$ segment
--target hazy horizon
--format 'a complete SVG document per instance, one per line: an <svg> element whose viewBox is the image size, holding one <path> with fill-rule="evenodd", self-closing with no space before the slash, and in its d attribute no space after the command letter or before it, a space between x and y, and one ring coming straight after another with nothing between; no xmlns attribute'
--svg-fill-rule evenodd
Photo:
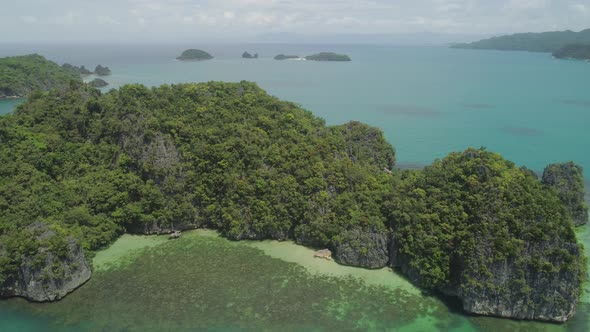
<svg viewBox="0 0 590 332"><path fill-rule="evenodd" d="M220 43L294 42L298 43L317 42L358 43L377 42L407 44L440 44L469 41L502 34L564 30L578 31L590 27L590 0L501 0L497 1L475 0L404 0L396 1L374 0L328 0L320 2L309 0L106 0L99 2L64 0L22 0L4 4L0 17L0 28L11 33L0 35L0 43L29 42L65 43L82 42L172 43L187 42Z"/></svg>

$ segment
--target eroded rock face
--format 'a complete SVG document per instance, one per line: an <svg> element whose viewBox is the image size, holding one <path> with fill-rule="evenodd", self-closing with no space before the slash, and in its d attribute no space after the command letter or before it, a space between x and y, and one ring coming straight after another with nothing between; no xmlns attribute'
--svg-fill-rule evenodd
<svg viewBox="0 0 590 332"><path fill-rule="evenodd" d="M536 320L556 322L565 322L574 316L580 291L579 272L574 270L563 269L558 273L545 273L530 264L525 265L523 270L518 258L511 258L486 266L492 274L490 285L486 287L479 287L464 280L457 292L458 297L462 300L464 310L469 313L525 320ZM547 242L530 246L522 255L532 255L549 247L555 246L554 243ZM576 257L580 255L579 247L573 243L563 248ZM555 266L561 264L559 255L546 257ZM477 280L478 276L470 275L471 280Z"/></svg>
<svg viewBox="0 0 590 332"><path fill-rule="evenodd" d="M466 268L467 263L459 258L454 262L453 275L450 283L434 289L446 296L455 297L461 300L463 311L474 314L524 320L534 320L564 323L575 315L580 289L579 271L575 269L563 269L557 273L545 273L542 266L534 266L530 263L524 265L521 259L557 246L556 239L550 241L530 244L524 252L518 257L513 257L491 263L477 262L489 270L489 276L479 275ZM390 264L403 274L416 285L421 285L422 281L419 271L410 265L410 259L402 253L396 243L395 238L391 238L390 251ZM493 238L480 238L472 257L480 257L489 253ZM561 248L577 258L582 254L576 243L570 243ZM557 253L546 257L548 263L554 266L558 266L563 263L561 255Z"/></svg>
<svg viewBox="0 0 590 332"><path fill-rule="evenodd" d="M568 210L576 226L580 226L588 223L588 208L584 201L585 192L582 167L577 165L572 162L548 165L545 169L542 178L543 183L551 187L557 192L558 196Z"/></svg>
<svg viewBox="0 0 590 332"><path fill-rule="evenodd" d="M334 258L339 264L372 269L378 269L387 266L389 259L388 239L386 234L370 231L364 231L359 229L355 229L343 233L340 237L334 244Z"/></svg>
<svg viewBox="0 0 590 332"><path fill-rule="evenodd" d="M26 257L14 275L0 286L0 297L23 297L31 301L42 302L59 300L89 280L91 276L91 270L82 248L75 239L69 238L63 245L63 255L58 255L45 246L40 247L34 255ZM38 240L45 242L55 236L55 232L51 231L45 223L35 223L28 227L36 234Z"/></svg>

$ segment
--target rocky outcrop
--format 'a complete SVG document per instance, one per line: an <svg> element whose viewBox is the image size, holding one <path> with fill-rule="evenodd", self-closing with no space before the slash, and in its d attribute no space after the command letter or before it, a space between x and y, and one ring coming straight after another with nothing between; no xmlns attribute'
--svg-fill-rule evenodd
<svg viewBox="0 0 590 332"><path fill-rule="evenodd" d="M31 301L42 302L59 300L89 280L91 276L91 270L81 246L75 239L69 238L58 248L50 248L49 241L56 236L55 232L49 229L47 224L37 222L28 227L27 231L36 236L36 240L47 244L40 247L34 254L24 258L16 272L0 286L0 297L23 297Z"/></svg>
<svg viewBox="0 0 590 332"><path fill-rule="evenodd" d="M105 81L99 78L97 78L87 83L91 86L95 88L100 88L105 87L109 85L108 82Z"/></svg>
<svg viewBox="0 0 590 332"><path fill-rule="evenodd" d="M487 280L487 286L480 285L476 282L482 280L481 276L474 274L464 275L459 289L457 289L457 295L462 301L464 310L470 313L526 320L536 320L556 322L565 322L574 316L580 292L579 271L575 269L563 269L556 271L548 266L561 266L564 263L560 254L548 255L545 261L525 261L522 257L532 257L539 252L545 252L549 248L554 248L559 245L554 241L548 241L528 246L521 255L485 265L491 273L491 278ZM579 247L574 243L561 248L574 256L580 256Z"/></svg>
<svg viewBox="0 0 590 332"><path fill-rule="evenodd" d="M551 187L557 192L559 198L563 202L570 214L576 226L585 225L588 221L588 207L585 202L585 192L582 167L577 165L572 162L560 164L553 164L546 167L542 177L542 182Z"/></svg>
<svg viewBox="0 0 590 332"><path fill-rule="evenodd" d="M154 235L171 234L171 233L197 229L205 226L200 224L191 222L185 222L179 221L178 223L170 224L160 224L156 222L140 224L131 224L126 227L126 232L132 234L150 235Z"/></svg>
<svg viewBox="0 0 590 332"><path fill-rule="evenodd" d="M388 240L387 235L379 232L367 231L359 229L355 229L342 233L334 243L334 259L340 264L371 269L377 269L385 267L390 260L389 255Z"/></svg>
<svg viewBox="0 0 590 332"><path fill-rule="evenodd" d="M558 250L550 250L559 246L557 240L529 244L520 255L490 262L479 258L490 254L493 243L493 238L478 238L476 248L467 260L455 255L452 270L451 282L433 290L445 296L458 298L461 302L463 311L474 314L524 320L536 320L554 322L565 322L574 316L580 292L579 269L564 268L556 272L554 267L564 265L563 254ZM421 286L423 281L419 270L412 267L409 257L402 253L392 237L390 251L390 264L415 284ZM569 243L561 248L574 257L580 257L582 253L576 243ZM528 260L541 252L554 252L545 256L546 260ZM473 271L488 271L489 273L481 274ZM471 269L466 264L472 264Z"/></svg>

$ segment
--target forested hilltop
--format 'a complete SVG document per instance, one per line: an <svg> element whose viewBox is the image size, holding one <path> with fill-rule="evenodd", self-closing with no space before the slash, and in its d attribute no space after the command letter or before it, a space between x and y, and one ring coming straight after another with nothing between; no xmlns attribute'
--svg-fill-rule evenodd
<svg viewBox="0 0 590 332"><path fill-rule="evenodd" d="M128 85L105 94L84 84L72 84L68 90L33 95L11 115L0 117L0 245L0 296L23 296L36 301L57 300L90 278L89 256L125 232L151 234L203 227L216 228L229 239L290 239L308 246L331 249L338 263L368 268L395 267L419 286L459 298L467 312L516 318L564 321L573 316L584 275L584 258L575 238L571 212L586 208L577 198L582 174L576 166L553 165L546 181L539 181L533 173L481 148L453 154L420 171L396 171L394 149L383 137L381 131L358 122L329 127L323 121L294 104L277 100L252 83L215 83L166 85L149 89L140 85Z"/></svg>
<svg viewBox="0 0 590 332"><path fill-rule="evenodd" d="M33 91L47 91L53 89L62 89L67 87L71 81L81 82L80 75L73 71L61 67L55 63L45 59L42 55L33 54L31 55L0 58L0 98L22 97L26 96Z"/></svg>
<svg viewBox="0 0 590 332"><path fill-rule="evenodd" d="M521 51L542 52L552 53L570 44L590 44L590 28L579 32L569 31L571 30L537 33L521 33L510 35L500 36L482 40L471 43L464 43L452 45L453 48L478 49L503 50Z"/></svg>

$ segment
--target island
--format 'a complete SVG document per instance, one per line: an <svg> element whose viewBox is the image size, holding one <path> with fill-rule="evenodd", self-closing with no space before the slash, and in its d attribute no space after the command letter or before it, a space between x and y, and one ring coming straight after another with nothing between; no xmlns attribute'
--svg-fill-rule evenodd
<svg viewBox="0 0 590 332"><path fill-rule="evenodd" d="M590 44L569 44L558 50L553 53L553 56L559 59L567 59L586 60L590 60Z"/></svg>
<svg viewBox="0 0 590 332"><path fill-rule="evenodd" d="M108 86L108 82L104 81L104 80L99 78L95 78L95 79L89 82L88 84L93 87L98 88L100 88Z"/></svg>
<svg viewBox="0 0 590 332"><path fill-rule="evenodd" d="M182 61L197 61L208 60L213 59L213 56L206 52L202 50L196 49L190 49L186 50L178 57L175 59Z"/></svg>
<svg viewBox="0 0 590 332"><path fill-rule="evenodd" d="M280 54L274 57L275 60L298 60L319 61L334 61L338 62L347 61L351 61L350 57L346 55L329 52L322 52L316 54L304 57L301 57L297 55L288 55Z"/></svg>
<svg viewBox="0 0 590 332"><path fill-rule="evenodd" d="M331 52L320 52L322 53L314 54L315 55L305 56L306 60L315 61L351 61L351 59L348 55L339 54Z"/></svg>
<svg viewBox="0 0 590 332"><path fill-rule="evenodd" d="M72 71L79 74L80 75L86 76L94 74L95 73L89 70L83 65L79 67L68 63L64 63L62 66L64 69Z"/></svg>
<svg viewBox="0 0 590 332"><path fill-rule="evenodd" d="M276 60L297 60L304 59L297 55L288 55L280 54L276 56L273 58Z"/></svg>
<svg viewBox="0 0 590 332"><path fill-rule="evenodd" d="M94 73L95 74L99 76L106 76L111 75L111 71L109 67L104 67L100 64L96 66Z"/></svg>
<svg viewBox="0 0 590 332"><path fill-rule="evenodd" d="M258 59L259 57L258 53L257 53L253 55L248 52L244 52L242 55L242 58L247 59Z"/></svg>
<svg viewBox="0 0 590 332"><path fill-rule="evenodd" d="M16 98L25 97L34 91L46 91L54 89L64 89L69 86L71 81L82 82L81 78L79 73L62 67L38 54L19 56L0 58L0 99L7 98Z"/></svg>
<svg viewBox="0 0 590 332"><path fill-rule="evenodd" d="M578 199L584 195L581 167L571 163L549 165L543 178L483 148L454 152L421 170L397 170L395 150L379 129L355 121L333 126L294 103L280 101L251 82L229 83L212 82L176 84L150 88L135 83L103 94L85 84L73 84L63 91L54 90L26 100L13 115L0 117L1 158L0 191L11 193L0 198L0 297L20 296L32 301L57 301L85 283L92 275L89 257L124 234L176 234L189 229L212 228L230 240L290 240L322 251L322 258L330 256L340 264L373 269L391 267L427 292L455 300L465 312L518 319L564 322L573 317L586 273L584 251L577 241L574 225L588 222L587 207Z"/></svg>
<svg viewBox="0 0 590 332"><path fill-rule="evenodd" d="M521 33L503 36L499 36L470 43L460 43L451 45L452 48L497 50L516 51L544 52L549 53L555 52L571 44L590 44L590 29L586 29L578 32L570 31L557 31L538 33Z"/></svg>

